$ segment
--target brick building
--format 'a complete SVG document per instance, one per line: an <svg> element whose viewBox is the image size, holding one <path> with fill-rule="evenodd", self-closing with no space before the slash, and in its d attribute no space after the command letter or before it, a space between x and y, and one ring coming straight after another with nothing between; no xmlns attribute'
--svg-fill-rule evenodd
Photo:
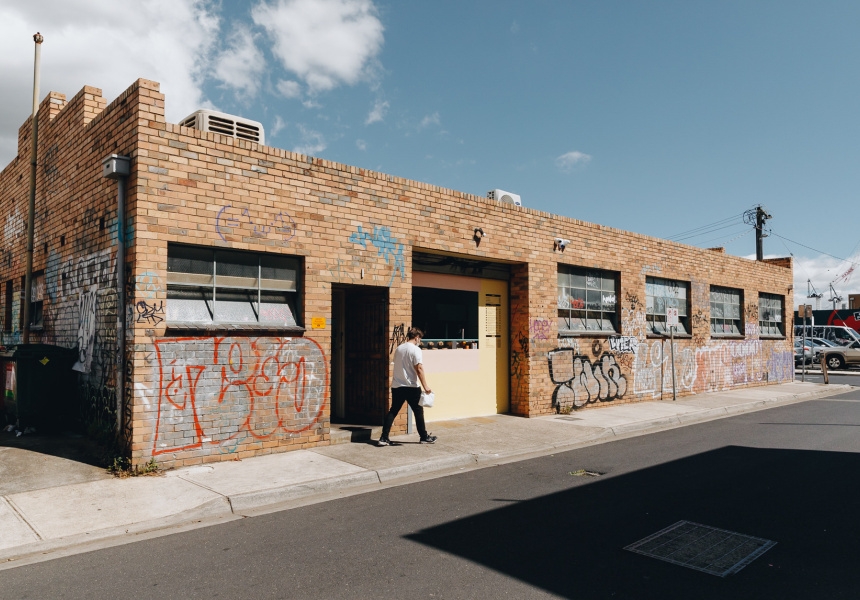
<svg viewBox="0 0 860 600"><path fill-rule="evenodd" d="M531 417L616 403L672 398L672 379L665 308L677 308L679 321L675 344L676 384L680 395L793 380L791 333L792 277L791 259L752 261L336 163L166 122L159 84L140 79L108 106L96 88L86 87L71 100L52 92L40 106L31 341L78 348L79 389L68 394L86 421L118 422L136 464L155 458L166 467L328 444L331 423L381 423L389 401L390 354L411 323L426 329L425 364L438 401L427 420L504 413ZM18 156L0 174L0 216L4 230L0 271L4 345L20 342L30 143L30 121L20 128ZM117 183L102 176L102 160L112 153L131 157L131 173L127 180L125 286L117 285ZM125 315L125 353L117 353L117 313ZM124 394L117 394L118 368L124 375Z"/></svg>

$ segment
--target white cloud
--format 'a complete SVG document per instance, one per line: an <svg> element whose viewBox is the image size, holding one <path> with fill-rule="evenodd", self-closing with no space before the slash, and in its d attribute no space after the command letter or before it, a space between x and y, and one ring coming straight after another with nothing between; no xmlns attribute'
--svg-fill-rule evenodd
<svg viewBox="0 0 860 600"><path fill-rule="evenodd" d="M327 145L322 133L307 128L299 123L298 127L301 139L301 143L293 148L293 152L311 156L316 155L326 149Z"/></svg>
<svg viewBox="0 0 860 600"><path fill-rule="evenodd" d="M365 140L360 139L356 139L356 146L359 150L364 151L366 151L367 147Z"/></svg>
<svg viewBox="0 0 860 600"><path fill-rule="evenodd" d="M272 136L277 136L278 133L284 129L287 123L283 119L280 115L276 115L275 118L274 123L270 132Z"/></svg>
<svg viewBox="0 0 860 600"><path fill-rule="evenodd" d="M265 60L262 53L255 43L254 36L248 27L238 24L227 39L228 47L217 57L213 72L214 78L221 82L222 86L234 89L238 96L251 97L256 95L260 86L260 77L265 69Z"/></svg>
<svg viewBox="0 0 860 600"><path fill-rule="evenodd" d="M17 130L31 113L34 45L31 36L38 30L46 37L41 52L40 100L50 91L65 93L70 98L86 84L101 88L109 102L140 77L158 81L168 100L166 107L168 121L177 121L196 109L207 106L202 90L203 79L210 73L220 23L216 5L205 0L151 0L131 3L106 0L43 0L26 2L5 2L0 5L0 71L4 78L0 93L0 166L4 166L17 154Z"/></svg>
<svg viewBox="0 0 860 600"><path fill-rule="evenodd" d="M578 151L570 151L556 158L555 161L556 166L563 172L568 173L578 166L583 166L591 161L592 156Z"/></svg>
<svg viewBox="0 0 860 600"><path fill-rule="evenodd" d="M272 52L280 61L285 69L293 73L307 85L311 94L330 90L342 84L350 85L373 78L376 69L376 58L383 45L383 26L377 15L377 9L371 0L274 0L270 3L265 0L252 9L252 18L257 25L265 29L272 42Z"/></svg>
<svg viewBox="0 0 860 600"><path fill-rule="evenodd" d="M300 97L302 93L301 85L297 82L292 80L281 80L276 84L276 88L283 97L290 99Z"/></svg>
<svg viewBox="0 0 860 600"><path fill-rule="evenodd" d="M420 123L418 127L419 130L424 129L433 125L439 126L441 122L439 112L434 112L433 114L425 116Z"/></svg>
<svg viewBox="0 0 860 600"><path fill-rule="evenodd" d="M812 304L814 308L826 308L834 306L828 300L831 296L830 287L831 281L837 294L843 297L847 304L848 293L855 293L860 288L855 277L857 269L843 277L852 267L851 263L823 255L814 258L796 257L794 263L794 293L795 305L804 304ZM807 298L810 289L807 280L811 281L812 286L818 293L822 293L823 297L819 300Z"/></svg>
<svg viewBox="0 0 860 600"><path fill-rule="evenodd" d="M365 125L383 121L389 107L389 103L386 101L377 100L375 103L373 108L368 115L365 121Z"/></svg>

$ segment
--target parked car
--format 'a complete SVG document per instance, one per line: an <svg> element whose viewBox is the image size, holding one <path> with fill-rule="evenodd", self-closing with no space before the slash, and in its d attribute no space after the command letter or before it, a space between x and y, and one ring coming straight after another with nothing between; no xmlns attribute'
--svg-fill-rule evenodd
<svg viewBox="0 0 860 600"><path fill-rule="evenodd" d="M813 360L818 363L820 354L830 348L838 348L842 347L840 344L823 338L812 337L804 339L800 338L800 341L811 347L813 354Z"/></svg>
<svg viewBox="0 0 860 600"><path fill-rule="evenodd" d="M823 351L828 369L833 369L835 370L844 368L849 365L860 365L860 342L853 342L850 346L831 347Z"/></svg>
<svg viewBox="0 0 860 600"><path fill-rule="evenodd" d="M801 339L795 339L794 345L795 351L795 365L807 364L811 364L814 357L812 347L808 345L804 345Z"/></svg>

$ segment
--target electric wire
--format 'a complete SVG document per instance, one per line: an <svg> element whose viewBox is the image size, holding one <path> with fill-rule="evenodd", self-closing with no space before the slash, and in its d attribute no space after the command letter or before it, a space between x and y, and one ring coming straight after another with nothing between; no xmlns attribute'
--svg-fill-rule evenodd
<svg viewBox="0 0 860 600"><path fill-rule="evenodd" d="M855 266L860 265L860 263L851 260L836 256L827 252L822 251L780 235L776 233L771 229L770 234L787 241L818 253L824 255L828 256Z"/></svg>
<svg viewBox="0 0 860 600"><path fill-rule="evenodd" d="M739 225L744 225L741 223L730 223L720 227L716 227L709 230L686 236L673 238L670 240L678 242L687 239L698 237L712 233L720 230L738 226Z"/></svg>
<svg viewBox="0 0 860 600"><path fill-rule="evenodd" d="M696 232L701 232L701 236L710 232L703 230L714 228L735 220L743 217L743 213L740 214L732 216L727 218L716 221L712 223L681 232L667 237L668 240L677 241L677 238L695 237Z"/></svg>
<svg viewBox="0 0 860 600"><path fill-rule="evenodd" d="M755 231L755 229L747 229L747 230L739 234L724 242L725 246L726 245L733 242ZM723 240L726 236L718 236L718 237L707 240L703 242L699 242L700 245L708 244L718 240Z"/></svg>

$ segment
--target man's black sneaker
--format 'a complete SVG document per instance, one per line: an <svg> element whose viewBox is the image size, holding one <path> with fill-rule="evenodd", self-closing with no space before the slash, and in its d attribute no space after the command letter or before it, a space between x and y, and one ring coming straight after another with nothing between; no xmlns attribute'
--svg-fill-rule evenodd
<svg viewBox="0 0 860 600"><path fill-rule="evenodd" d="M428 435L420 440L421 445L422 444L434 444L438 438L435 436L428 433Z"/></svg>
<svg viewBox="0 0 860 600"><path fill-rule="evenodd" d="M376 446L381 447L382 447L391 445L391 441L389 439L385 438L380 438L377 442Z"/></svg>

